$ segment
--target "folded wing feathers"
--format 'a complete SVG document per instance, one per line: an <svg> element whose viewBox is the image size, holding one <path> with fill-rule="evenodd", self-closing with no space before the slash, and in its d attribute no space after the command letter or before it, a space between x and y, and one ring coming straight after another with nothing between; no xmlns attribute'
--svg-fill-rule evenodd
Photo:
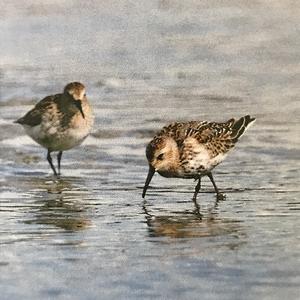
<svg viewBox="0 0 300 300"><path fill-rule="evenodd" d="M22 117L15 121L14 122L14 123L18 123L22 125L27 125L32 127L40 124L42 120L42 115L47 108L51 105L52 105L52 101L57 99L60 95L61 94L59 94L52 96L48 96L36 104L35 107L28 112Z"/></svg>
<svg viewBox="0 0 300 300"><path fill-rule="evenodd" d="M255 121L255 118L252 118L248 115L246 115L234 123L231 129L232 130L231 137L232 141L235 143L237 142L238 138L240 138L243 134L247 128L251 123Z"/></svg>

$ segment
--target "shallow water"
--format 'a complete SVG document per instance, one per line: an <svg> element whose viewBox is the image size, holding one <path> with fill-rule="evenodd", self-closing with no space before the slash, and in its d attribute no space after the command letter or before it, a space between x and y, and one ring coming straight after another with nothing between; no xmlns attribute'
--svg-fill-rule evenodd
<svg viewBox="0 0 300 300"><path fill-rule="evenodd" d="M88 5L67 1L27 1L25 5L13 0L1 7L0 92L0 275L1 299L170 299L297 299L299 294L300 271L299 130L299 95L300 63L299 24L300 6L293 1L228 1L226 5L218 1L140 1L92 2ZM200 216L191 200L195 183L190 180L166 179L155 175L145 201L140 197L147 172L147 165L144 153L145 145L162 125L175 120L209 120L220 121L246 114L254 115L258 119L223 164L215 169L215 179L219 187L226 195L226 200L217 202L208 179L204 179L203 188L199 196ZM93 133L80 148L63 153L63 177L58 180L52 177L43 149L26 137L23 130L11 122L26 112L36 101L49 94L58 92L70 80L79 80L87 85L89 98L95 110L96 122Z"/></svg>

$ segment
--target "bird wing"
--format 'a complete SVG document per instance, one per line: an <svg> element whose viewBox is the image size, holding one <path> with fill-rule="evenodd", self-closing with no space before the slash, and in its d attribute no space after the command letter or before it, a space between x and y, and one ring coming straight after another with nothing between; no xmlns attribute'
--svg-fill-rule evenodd
<svg viewBox="0 0 300 300"><path fill-rule="evenodd" d="M232 127L235 121L234 119L230 119L230 120L224 123L219 123L213 122L207 123L203 123L195 128L194 126L188 128L185 133L185 140L189 137L194 138L197 142L205 147L209 153L211 157L215 157L219 154L228 152L234 145L232 137Z"/></svg>
<svg viewBox="0 0 300 300"><path fill-rule="evenodd" d="M247 128L247 127L256 120L248 115L236 120L233 118L224 123L210 122L202 121L204 122L194 122L196 121L189 122L182 126L181 133L174 136L178 138L179 143L186 144L185 147L189 144L188 141L190 137L196 140L198 143L203 145L207 149L211 156L211 157L215 157L220 154L224 154L229 151L243 134Z"/></svg>
<svg viewBox="0 0 300 300"><path fill-rule="evenodd" d="M59 98L60 94L56 94L58 95L54 95L48 96L43 99L37 103L33 109L28 112L22 117L15 122L18 123L22 125L27 125L33 127L39 125L42 121L42 117L46 110L48 110L53 104Z"/></svg>
<svg viewBox="0 0 300 300"><path fill-rule="evenodd" d="M234 130L233 129L236 122L235 119L231 119L226 122L222 123L202 121L193 121L182 123L176 122L164 127L159 134L159 136L167 135L173 138L177 143L179 148L183 150L183 148L191 148L193 143L197 142L205 147L209 152L212 158L221 153L225 153L234 146L235 141L233 137Z"/></svg>
<svg viewBox="0 0 300 300"><path fill-rule="evenodd" d="M224 141L230 139L231 128L235 121L234 119L230 119L230 120L224 123L220 123L203 121L192 121L183 123L176 122L164 127L158 135L160 136L164 136L166 135L172 137L177 143L179 147L182 145L187 138L192 137L202 144L207 144Z"/></svg>
<svg viewBox="0 0 300 300"><path fill-rule="evenodd" d="M174 122L162 128L162 129L158 134L158 136L168 136L174 138L174 139L178 144L182 143L187 136L188 129L189 130L201 130L202 126L203 126L209 123L205 121L199 122L195 121L191 121L189 122Z"/></svg>

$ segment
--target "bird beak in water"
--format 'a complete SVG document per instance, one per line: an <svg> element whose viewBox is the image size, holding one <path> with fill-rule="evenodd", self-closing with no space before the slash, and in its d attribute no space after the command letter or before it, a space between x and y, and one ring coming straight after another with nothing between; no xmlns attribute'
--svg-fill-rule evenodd
<svg viewBox="0 0 300 300"><path fill-rule="evenodd" d="M81 100L75 100L75 104L77 108L78 108L81 113L83 118L85 118L85 116L82 109L82 105Z"/></svg>
<svg viewBox="0 0 300 300"><path fill-rule="evenodd" d="M146 193L147 190L153 176L155 172L155 169L150 165L149 164L149 169L148 174L144 187L142 197L143 198L145 197Z"/></svg>

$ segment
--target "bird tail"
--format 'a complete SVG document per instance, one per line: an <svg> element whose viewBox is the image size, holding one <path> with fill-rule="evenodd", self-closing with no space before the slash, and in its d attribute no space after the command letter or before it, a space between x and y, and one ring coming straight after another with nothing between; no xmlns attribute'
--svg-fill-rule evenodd
<svg viewBox="0 0 300 300"><path fill-rule="evenodd" d="M251 117L249 116L251 115L246 115L235 122L232 127L232 132L231 136L232 140L234 143L243 135L245 131L256 119Z"/></svg>

